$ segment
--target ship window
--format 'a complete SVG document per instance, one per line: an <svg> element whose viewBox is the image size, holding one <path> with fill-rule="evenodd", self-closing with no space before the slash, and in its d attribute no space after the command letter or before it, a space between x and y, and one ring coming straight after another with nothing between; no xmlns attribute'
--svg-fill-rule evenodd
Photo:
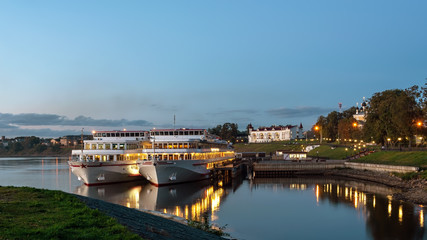
<svg viewBox="0 0 427 240"><path fill-rule="evenodd" d="M168 136L169 134L169 132L164 132L164 135Z"/></svg>
<svg viewBox="0 0 427 240"><path fill-rule="evenodd" d="M102 137L106 137L106 133L102 133Z"/></svg>
<svg viewBox="0 0 427 240"><path fill-rule="evenodd" d="M194 135L194 132L192 131L188 132L191 133L188 135Z"/></svg>
<svg viewBox="0 0 427 240"><path fill-rule="evenodd" d="M131 132L133 133L130 133L130 136L133 137L135 136L135 133Z"/></svg>
<svg viewBox="0 0 427 240"><path fill-rule="evenodd" d="M155 135L158 136L159 136L159 132L155 132Z"/></svg>
<svg viewBox="0 0 427 240"><path fill-rule="evenodd" d="M110 133L108 133L107 132L106 137L110 137Z"/></svg>
<svg viewBox="0 0 427 240"><path fill-rule="evenodd" d="M163 136L164 134L163 130L161 133L160 131L160 135Z"/></svg>
<svg viewBox="0 0 427 240"><path fill-rule="evenodd" d="M174 135L178 135L178 131L174 131Z"/></svg>
<svg viewBox="0 0 427 240"><path fill-rule="evenodd" d="M129 133L127 131L126 133L126 137L129 137Z"/></svg>
<svg viewBox="0 0 427 240"><path fill-rule="evenodd" d="M120 133L120 136L123 137L124 137L124 133Z"/></svg>
<svg viewBox="0 0 427 240"><path fill-rule="evenodd" d="M183 135L183 131L179 131L179 135Z"/></svg>
<svg viewBox="0 0 427 240"><path fill-rule="evenodd" d="M184 135L189 135L188 131L184 131Z"/></svg>

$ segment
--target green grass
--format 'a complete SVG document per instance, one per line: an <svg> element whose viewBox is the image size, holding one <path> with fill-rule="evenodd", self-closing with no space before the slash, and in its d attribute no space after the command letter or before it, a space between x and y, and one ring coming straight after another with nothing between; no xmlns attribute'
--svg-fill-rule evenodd
<svg viewBox="0 0 427 240"><path fill-rule="evenodd" d="M354 160L357 162L369 163L382 164L394 165L411 166L415 166L423 168L427 168L427 151L414 151L408 152L386 151L380 151L371 154L367 156Z"/></svg>
<svg viewBox="0 0 427 240"><path fill-rule="evenodd" d="M306 145L305 142L299 142L279 141L281 142L261 143L240 143L234 144L234 148L235 152L265 152L266 154L273 153L273 154L278 150L301 151L302 149L301 145Z"/></svg>
<svg viewBox="0 0 427 240"><path fill-rule="evenodd" d="M348 156L349 156L353 154L353 149L348 148L347 152L345 151L346 147L334 147L327 145L321 145L321 146L313 150L308 153L308 156L313 157L317 157L317 151L319 157L322 157L335 160L345 159L347 155Z"/></svg>
<svg viewBox="0 0 427 240"><path fill-rule="evenodd" d="M139 236L131 232L125 227L121 225L114 219L105 215L97 210L92 210L73 196L64 192L38 189L24 187L20 188L14 187L0 187L0 239L141 239Z"/></svg>

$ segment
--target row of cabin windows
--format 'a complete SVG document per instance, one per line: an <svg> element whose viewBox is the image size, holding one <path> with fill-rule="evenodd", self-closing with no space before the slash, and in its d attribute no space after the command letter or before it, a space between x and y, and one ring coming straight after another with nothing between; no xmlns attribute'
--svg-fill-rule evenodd
<svg viewBox="0 0 427 240"><path fill-rule="evenodd" d="M145 135L145 133L143 132L116 132L118 133L112 132L114 133L96 133L95 132L94 137L144 137Z"/></svg>
<svg viewBox="0 0 427 240"><path fill-rule="evenodd" d="M184 136L193 135L204 135L204 131L154 131L156 132L151 132L151 135L160 136L178 136L186 135Z"/></svg>
<svg viewBox="0 0 427 240"><path fill-rule="evenodd" d="M179 149L196 148L198 147L197 143L156 143L155 146L156 149ZM85 145L85 149L92 150L97 150L95 149L104 150L123 150L125 149L125 144L109 143L105 144L87 144ZM128 150L137 149L141 148L139 144L129 143L127 144L126 145L126 149ZM151 146L151 144L149 148L153 147Z"/></svg>

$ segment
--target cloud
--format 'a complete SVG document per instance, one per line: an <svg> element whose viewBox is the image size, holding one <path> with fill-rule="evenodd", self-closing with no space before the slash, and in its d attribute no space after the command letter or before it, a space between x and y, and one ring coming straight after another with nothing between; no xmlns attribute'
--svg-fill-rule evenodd
<svg viewBox="0 0 427 240"><path fill-rule="evenodd" d="M109 127L132 126L149 126L153 124L145 120L129 120L123 119L119 120L101 119L94 119L90 117L80 116L73 119L70 119L64 116L53 114L24 113L20 114L0 113L0 128L5 128L5 126L50 126L54 125L65 126L100 126Z"/></svg>
<svg viewBox="0 0 427 240"><path fill-rule="evenodd" d="M80 127L90 127L104 129L102 128L125 127L136 126L141 128L151 126L154 124L145 120L132 120L122 119L118 120L104 119L94 119L90 117L81 116L71 119L64 116L52 114L24 113L20 114L0 113L0 135L9 137L16 136L28 136L51 137L57 137L67 135L74 135L80 133Z"/></svg>
<svg viewBox="0 0 427 240"><path fill-rule="evenodd" d="M310 107L305 106L305 107L289 108L285 108L285 107L281 108L268 110L266 111L267 113L277 117L288 118L297 118L313 116L318 116L329 113L330 112L334 110L335 109L329 108L314 107Z"/></svg>

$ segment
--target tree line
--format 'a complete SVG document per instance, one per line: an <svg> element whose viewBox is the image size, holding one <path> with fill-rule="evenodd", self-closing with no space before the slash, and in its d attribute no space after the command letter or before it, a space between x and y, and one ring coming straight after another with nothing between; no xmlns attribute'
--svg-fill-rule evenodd
<svg viewBox="0 0 427 240"><path fill-rule="evenodd" d="M366 120L363 124L363 128L359 128L356 120L353 116L356 112L356 107L353 107L341 113L336 111L331 112L326 116L319 116L315 126L319 126L318 131L322 131L323 138L327 138L330 142L339 139L358 139L366 142L370 142L374 141L379 144L384 145L386 144L405 143L411 146L413 143L415 135L421 137L425 140L427 134L427 130L425 124L425 119L427 119L427 82L422 88L416 85L406 89L397 89L387 90L373 94L368 100L366 107Z"/></svg>
<svg viewBox="0 0 427 240"><path fill-rule="evenodd" d="M238 124L236 123L228 123L228 122L221 125L217 125L217 126L213 128L209 128L208 131L211 135L212 134L219 136L222 139L228 141L232 143L235 143L238 137L241 136L247 136L247 132L245 131L239 131L238 128Z"/></svg>

